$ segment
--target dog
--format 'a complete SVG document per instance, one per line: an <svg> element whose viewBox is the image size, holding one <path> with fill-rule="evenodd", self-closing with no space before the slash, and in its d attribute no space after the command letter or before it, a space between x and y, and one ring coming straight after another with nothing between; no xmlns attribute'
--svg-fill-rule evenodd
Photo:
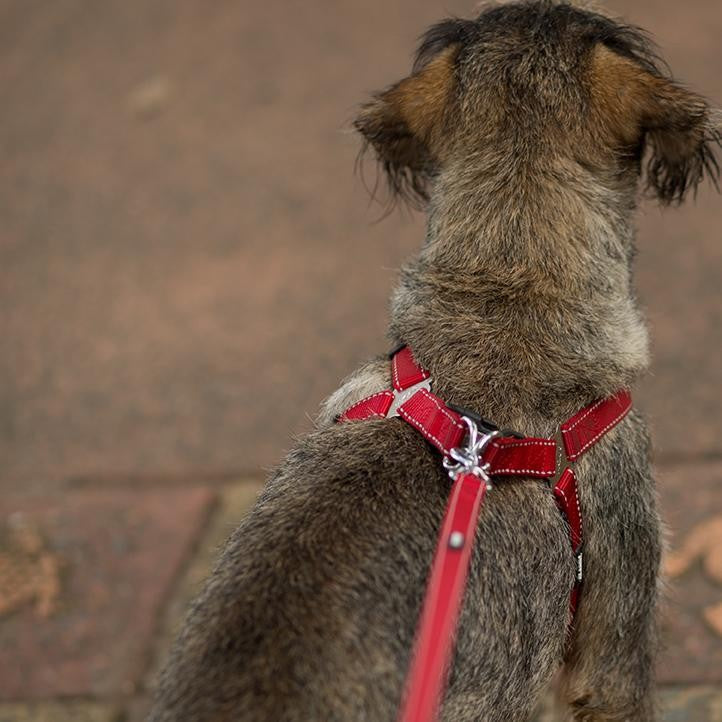
<svg viewBox="0 0 722 722"><path fill-rule="evenodd" d="M565 419L592 402L632 387L649 366L648 337L633 287L634 213L643 187L665 204L679 204L705 177L718 178L714 149L721 139L707 101L670 78L643 32L578 4L545 0L486 6L474 20L446 19L424 34L411 74L363 104L354 125L377 157L394 194L426 208L427 233L419 254L403 270L392 298L389 336L394 345L408 344L419 364L430 371L438 397L530 435L552 439ZM432 557L450 486L438 452L416 430L396 417L337 424L338 416L361 399L391 387L389 360L383 355L363 365L323 405L314 431L298 443L272 475L254 508L233 533L201 596L194 604L159 682L151 722L386 721L397 716ZM662 544L647 427L634 409L577 463L579 501L585 518L584 585L572 627L569 602L578 564L569 544L569 530L546 480L526 477L495 481L481 511L441 717L445 721L515 722L529 719L560 669L559 699L574 721L656 720L654 673Z"/></svg>

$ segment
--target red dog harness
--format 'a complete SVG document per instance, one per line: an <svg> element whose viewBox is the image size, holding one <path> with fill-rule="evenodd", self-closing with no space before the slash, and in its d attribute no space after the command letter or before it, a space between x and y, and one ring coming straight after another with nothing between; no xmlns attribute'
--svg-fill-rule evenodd
<svg viewBox="0 0 722 722"><path fill-rule="evenodd" d="M534 477L551 480L556 502L568 525L572 549L577 559L577 574L570 601L572 619L576 610L582 579L583 527L575 474L571 465L604 435L625 417L631 407L631 396L625 389L612 397L591 404L561 425L559 434L553 439L526 437L504 430L471 413L454 409L432 393L430 374L416 363L409 347L403 347L392 355L392 389L380 392L363 399L346 410L337 421L399 417L415 428L443 454L443 463L453 482L427 586L426 595L416 635L415 649L399 718L399 722L433 722L437 717L453 648L453 642L466 581L480 509L493 477L506 476Z"/></svg>

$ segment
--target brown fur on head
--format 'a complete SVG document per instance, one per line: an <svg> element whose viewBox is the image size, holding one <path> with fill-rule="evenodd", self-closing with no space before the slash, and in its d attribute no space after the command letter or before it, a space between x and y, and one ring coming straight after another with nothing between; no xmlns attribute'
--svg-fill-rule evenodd
<svg viewBox="0 0 722 722"><path fill-rule="evenodd" d="M427 202L433 180L451 157L462 155L470 164L501 144L505 145L504 163L512 153L517 165L544 163L552 153L565 155L569 161L594 169L603 179L618 178L624 193L639 176L646 155L646 183L663 204L678 202L707 175L716 183L719 171L712 149L721 139L705 99L670 80L644 32L601 15L563 2L545 1L490 6L475 20L450 19L433 26L422 39L411 75L380 93L364 106L354 124L374 150L388 178L392 193L413 201Z"/></svg>

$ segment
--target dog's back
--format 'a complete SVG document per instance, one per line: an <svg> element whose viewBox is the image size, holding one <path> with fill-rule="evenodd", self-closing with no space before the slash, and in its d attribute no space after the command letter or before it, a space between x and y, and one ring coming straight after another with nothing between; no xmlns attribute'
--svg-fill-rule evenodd
<svg viewBox="0 0 722 722"><path fill-rule="evenodd" d="M380 421L331 427L308 436L268 483L257 505L232 536L209 583L193 610L160 685L161 702L152 720L392 720L397 712L430 562L448 490L448 479L422 438L401 424ZM482 700L519 713L530 710L561 655L567 620L568 595L575 569L567 534L552 498L539 482L500 486L488 501L481 524L470 589L466 597L449 699L450 719L478 719Z"/></svg>

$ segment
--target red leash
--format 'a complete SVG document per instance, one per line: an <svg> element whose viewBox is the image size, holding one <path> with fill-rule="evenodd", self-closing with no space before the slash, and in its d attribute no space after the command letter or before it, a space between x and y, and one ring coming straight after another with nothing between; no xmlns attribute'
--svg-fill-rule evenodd
<svg viewBox="0 0 722 722"><path fill-rule="evenodd" d="M453 642L465 586L479 512L488 486L472 473L461 473L452 487L428 583L422 614L420 618L413 660L407 679L407 686L404 704L399 719L404 721L419 720L433 720L442 697L447 668L453 649Z"/></svg>
<svg viewBox="0 0 722 722"><path fill-rule="evenodd" d="M398 722L433 722L437 719L453 649L454 638L465 587L481 505L494 476L518 476L554 479L553 491L559 507L569 526L571 546L578 560L577 580L572 591L570 602L572 617L576 609L582 580L582 554L583 532L576 477L570 465L624 418L631 407L630 392L623 390L611 398L595 402L561 425L560 431L567 463L557 464L557 440L528 437L520 438L499 430L485 422L461 415L432 393L430 375L416 363L409 348L405 346L392 356L393 389L374 394L353 405L339 417L339 421L399 417L415 428L443 454L444 466L454 480L430 574L416 638L414 653Z"/></svg>

